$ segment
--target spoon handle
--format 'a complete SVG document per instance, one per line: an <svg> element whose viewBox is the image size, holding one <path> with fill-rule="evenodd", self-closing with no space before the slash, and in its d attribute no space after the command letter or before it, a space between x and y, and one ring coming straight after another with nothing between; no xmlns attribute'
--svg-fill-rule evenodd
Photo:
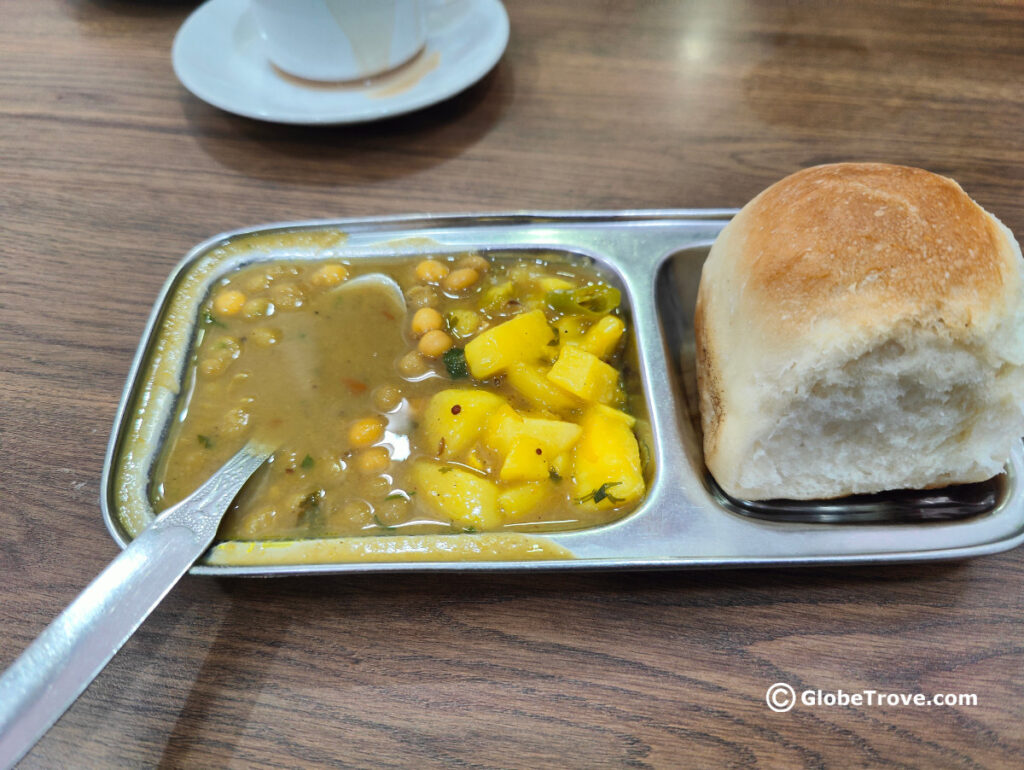
<svg viewBox="0 0 1024 770"><path fill-rule="evenodd" d="M230 460L192 495L163 513L99 574L12 664L0 678L0 767L13 767L70 706L183 575L211 544L222 516L247 479L270 456L268 451L246 447Z"/></svg>

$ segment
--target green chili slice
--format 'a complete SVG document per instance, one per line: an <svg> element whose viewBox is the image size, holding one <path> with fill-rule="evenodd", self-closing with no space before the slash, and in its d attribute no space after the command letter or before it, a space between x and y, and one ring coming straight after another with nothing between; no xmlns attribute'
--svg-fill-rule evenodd
<svg viewBox="0 0 1024 770"><path fill-rule="evenodd" d="M603 283L598 283L569 290L558 290L549 292L546 296L546 304L552 309L565 315L579 315L590 318L597 318L607 314L620 305L621 293L618 289Z"/></svg>

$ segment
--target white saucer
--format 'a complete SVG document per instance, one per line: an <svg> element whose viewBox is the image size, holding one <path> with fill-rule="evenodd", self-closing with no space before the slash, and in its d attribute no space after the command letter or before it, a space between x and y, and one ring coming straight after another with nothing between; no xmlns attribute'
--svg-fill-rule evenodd
<svg viewBox="0 0 1024 770"><path fill-rule="evenodd" d="M395 71L362 84L320 84L293 78L278 71L264 55L262 40L249 10L249 0L209 0L190 15L173 39L172 56L174 70L181 83L197 97L228 112L265 121L294 124L340 124L366 122L403 114L441 101L464 90L489 72L503 54L509 38L509 18L500 0L442 0L428 4L426 47L413 61Z"/></svg>

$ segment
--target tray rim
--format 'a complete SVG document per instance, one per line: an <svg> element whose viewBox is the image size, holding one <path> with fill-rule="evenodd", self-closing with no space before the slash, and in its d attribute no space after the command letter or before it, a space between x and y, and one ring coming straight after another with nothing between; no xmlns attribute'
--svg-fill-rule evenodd
<svg viewBox="0 0 1024 770"><path fill-rule="evenodd" d="M116 459L125 422L149 346L172 291L190 266L200 257L232 239L263 233L315 229L339 229L349 234L402 229L422 232L444 228L509 227L550 224L569 226L691 222L712 224L726 222L739 210L734 208L684 209L579 210L529 210L497 212L406 214L283 221L223 231L194 245L170 272L154 301L126 377L105 454L101 483L101 505L105 526L121 549L130 541L113 511L111 492ZM606 570L748 568L874 564L958 560L1012 549L1024 542L1024 528L1012 536L961 547L883 552L751 557L584 557L522 561L372 561L274 565L194 565L192 574L222 576L280 576L425 571L470 572L516 572L524 570ZM657 273L670 255L664 253L653 264ZM537 533L542 536L573 533ZM522 244L509 244L514 249Z"/></svg>

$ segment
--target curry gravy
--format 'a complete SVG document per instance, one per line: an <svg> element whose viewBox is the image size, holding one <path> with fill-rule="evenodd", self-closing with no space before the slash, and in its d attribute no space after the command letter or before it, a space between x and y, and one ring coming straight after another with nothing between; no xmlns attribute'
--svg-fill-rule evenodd
<svg viewBox="0 0 1024 770"><path fill-rule="evenodd" d="M638 504L637 498L617 504L615 480L579 495L565 453L541 480L499 479L500 459L482 445L478 455L447 456L430 440L423 420L433 397L453 388L486 390L504 399L514 413L568 424L581 420L585 402L558 414L542 413L500 374L480 379L450 369L450 357L430 350L427 336L459 354L472 339L529 311L543 309L549 322L584 333L596 317L574 320L571 312L545 305L546 287L600 287L598 277L579 265L533 259L485 260L477 255L454 255L425 260L442 267L425 269L423 259L345 262L283 262L248 266L222 279L204 304L178 409L156 468L150 494L157 512L187 496L247 441L255 438L279 447L268 464L244 490L223 521L220 539L250 541L358 536L441 535L470 531L551 531L593 526L619 518ZM457 475L439 479L446 484L462 473L486 479L499 493L529 491L534 497L529 510L484 521L451 515L422 485L424 466ZM402 303L385 284L352 280L371 273L385 273L399 284L406 300ZM445 318L442 328L425 331L416 322L425 307ZM621 343L605 357L610 367L621 367ZM629 392L614 406L628 411Z"/></svg>

